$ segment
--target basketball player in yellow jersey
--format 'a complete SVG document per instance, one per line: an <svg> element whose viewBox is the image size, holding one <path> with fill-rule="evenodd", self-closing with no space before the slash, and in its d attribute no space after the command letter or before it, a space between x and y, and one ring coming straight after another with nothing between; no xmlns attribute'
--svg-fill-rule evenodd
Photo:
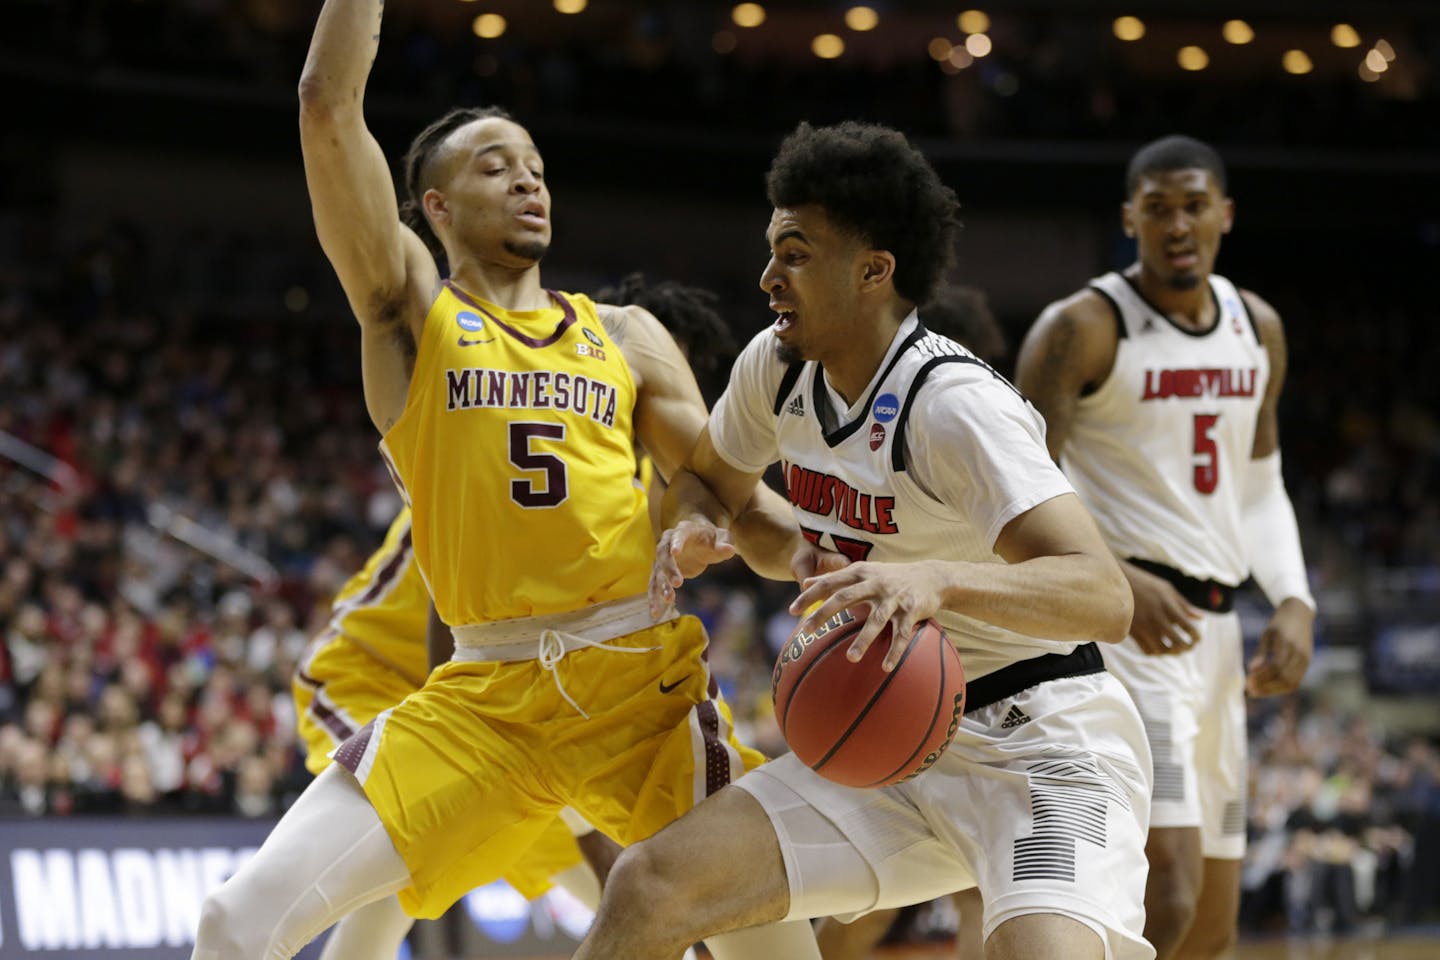
<svg viewBox="0 0 1440 960"><path fill-rule="evenodd" d="M654 550L645 497L634 481L637 440L666 477L683 462L707 420L700 393L674 342L649 312L634 308L599 311L587 298L546 291L538 267L551 239L550 202L540 154L525 129L495 111L455 111L420 133L407 159L406 180L422 229L433 232L450 267L447 281L418 233L401 223L388 167L362 116L363 92L378 41L382 8L378 0L325 0L301 82L301 137L316 229L361 326L366 407L383 436L382 449L411 508L414 556L457 651L419 690L345 742L248 863L205 903L194 953L196 960L284 959L347 912L394 893L411 916L435 916L462 893L507 871L566 805L622 844L649 836L760 759L734 742L727 716L711 697L703 629L695 619L651 614L645 594ZM710 944L716 957L818 958L808 922L723 936Z"/></svg>
<svg viewBox="0 0 1440 960"><path fill-rule="evenodd" d="M420 687L429 671L426 638L430 596L411 553L410 511L404 508L393 522L382 545L344 586L333 602L333 616L327 628L312 641L292 681L299 731L307 746L306 768L317 775L330 765L330 753L377 715ZM584 863L572 830L557 818L504 878L527 899L536 899L556 882L593 909L598 902L599 884L593 871ZM376 901L344 917L329 936L320 960L392 960L413 923L393 896Z"/></svg>

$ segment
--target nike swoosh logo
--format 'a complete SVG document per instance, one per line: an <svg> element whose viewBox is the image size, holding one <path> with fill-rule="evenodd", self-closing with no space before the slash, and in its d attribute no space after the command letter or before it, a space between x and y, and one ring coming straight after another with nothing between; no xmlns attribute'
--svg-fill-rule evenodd
<svg viewBox="0 0 1440 960"><path fill-rule="evenodd" d="M694 674L688 674L672 684L666 684L663 680L659 682L659 690L661 694L667 694L675 690Z"/></svg>
<svg viewBox="0 0 1440 960"><path fill-rule="evenodd" d="M458 346L463 347L493 342L495 338L468 340L462 335L457 340Z"/></svg>

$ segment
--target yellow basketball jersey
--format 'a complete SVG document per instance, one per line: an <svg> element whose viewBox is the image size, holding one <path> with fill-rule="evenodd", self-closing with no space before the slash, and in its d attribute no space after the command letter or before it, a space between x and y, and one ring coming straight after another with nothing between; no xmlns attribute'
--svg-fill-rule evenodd
<svg viewBox="0 0 1440 960"><path fill-rule="evenodd" d="M447 282L427 315L404 412L380 445L412 512L413 547L442 620L452 626L563 612L645 591L654 550L644 491L637 485L632 416L637 390L618 346L608 337L592 303L581 295L550 293L554 306L536 311L508 311L472 298Z"/></svg>
<svg viewBox="0 0 1440 960"><path fill-rule="evenodd" d="M406 507L393 521L382 545L341 589L333 602L330 627L420 686L428 673L426 634L430 598L428 590L413 557L410 510Z"/></svg>

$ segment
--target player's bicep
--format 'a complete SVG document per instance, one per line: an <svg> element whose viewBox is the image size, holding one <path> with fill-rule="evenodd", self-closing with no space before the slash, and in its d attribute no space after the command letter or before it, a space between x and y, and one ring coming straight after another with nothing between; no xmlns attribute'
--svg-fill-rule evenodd
<svg viewBox="0 0 1440 960"><path fill-rule="evenodd" d="M1043 557L1083 554L1101 559L1114 560L1090 514L1075 494L1066 493L1051 498L1016 516L1003 527L994 547L996 553L1011 564Z"/></svg>
<svg viewBox="0 0 1440 960"><path fill-rule="evenodd" d="M649 312L634 306L621 311L610 311L605 319L607 329L618 342L637 382L639 394L635 417L636 438L654 461L657 470L666 481L673 477L690 453L708 418L708 411L693 373L672 337Z"/></svg>
<svg viewBox="0 0 1440 960"><path fill-rule="evenodd" d="M1257 416L1256 430L1252 450L1252 459L1261 459L1275 452L1279 447L1278 424L1278 407L1288 368L1288 350L1282 322L1277 312L1267 303L1247 290L1242 295L1254 321L1269 361L1269 375L1263 400Z"/></svg>
<svg viewBox="0 0 1440 960"><path fill-rule="evenodd" d="M1078 302L1060 302L1047 308L1026 335L1017 359L1016 386L1041 414L1046 423L1046 445L1052 458L1058 460L1069 433L1077 405L1087 386L1103 381L1113 363L1115 344L1106 341L1106 327L1093 321Z"/></svg>
<svg viewBox="0 0 1440 960"><path fill-rule="evenodd" d="M396 193L383 152L358 115L306 107L301 112L301 138L307 182L317 235L359 320L363 323L388 311L394 304L418 298L433 285L434 262L418 237L400 222Z"/></svg>

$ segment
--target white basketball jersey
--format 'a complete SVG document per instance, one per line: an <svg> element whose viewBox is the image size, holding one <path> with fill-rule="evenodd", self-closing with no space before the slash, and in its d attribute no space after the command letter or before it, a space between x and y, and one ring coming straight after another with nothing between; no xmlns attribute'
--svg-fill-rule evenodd
<svg viewBox="0 0 1440 960"><path fill-rule="evenodd" d="M903 562L934 559L1003 563L992 547L1005 523L1041 502L1072 490L1046 453L1043 420L1007 381L957 343L926 331L912 315L900 329L873 381L850 407L828 385L818 362L786 365L775 356L773 335L764 330L740 355L728 389L712 414L711 431L718 453L734 465L753 472L779 458L796 519L808 540L857 560ZM1076 644L1023 636L950 611L936 615L960 652L969 680L1019 660L1072 650Z"/></svg>
<svg viewBox="0 0 1440 960"><path fill-rule="evenodd" d="M1195 332L1179 327L1151 304L1125 276L1111 272L1091 282L1090 287L1110 301L1117 318L1119 339L1112 371L1097 391L1080 399L1061 460L1064 471L1096 519L1109 545L1121 556L1159 562L1194 577L1238 586L1249 574L1242 541L1242 488L1269 375L1269 358L1236 286L1213 274L1209 286L1216 305L1216 322L1209 331Z"/></svg>

